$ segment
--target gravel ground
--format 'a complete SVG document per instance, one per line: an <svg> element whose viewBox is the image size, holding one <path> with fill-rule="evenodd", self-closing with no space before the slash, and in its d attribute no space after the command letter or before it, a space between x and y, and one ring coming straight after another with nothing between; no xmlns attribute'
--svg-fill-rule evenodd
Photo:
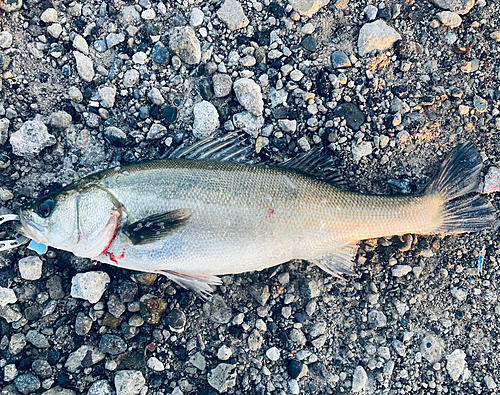
<svg viewBox="0 0 500 395"><path fill-rule="evenodd" d="M2 71L0 109L0 212L11 213L25 202L101 168L162 156L168 149L214 134L239 130L256 158L278 162L319 145L325 147L353 191L380 193L411 193L421 190L446 154L460 142L473 141L484 158L484 191L498 207L500 154L500 2L489 0L386 1L375 4L345 0L226 1L74 1L2 0L0 6L0 67ZM345 282L330 277L307 262L292 262L265 271L224 277L209 304L160 276L139 274L109 266L94 267L90 261L53 249L40 256L24 247L0 254L0 366L3 377L1 394L218 394L357 394L459 394L500 393L500 344L499 245L496 226L490 231L453 237L405 237L362 242L357 258L356 275ZM478 256L484 256L482 271L478 272Z"/></svg>

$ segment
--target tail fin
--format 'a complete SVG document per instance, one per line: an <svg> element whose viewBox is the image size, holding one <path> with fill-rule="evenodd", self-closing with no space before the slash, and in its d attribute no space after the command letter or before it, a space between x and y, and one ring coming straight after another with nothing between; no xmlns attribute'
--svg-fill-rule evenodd
<svg viewBox="0 0 500 395"><path fill-rule="evenodd" d="M482 166L482 158L472 143L465 143L454 150L444 161L436 177L429 185L426 190L426 194L441 196L445 201L443 208L444 214L444 222L437 231L438 233L453 234L479 231L489 227L495 219L494 208L486 198L478 195L464 196L476 191L479 184L480 173Z"/></svg>

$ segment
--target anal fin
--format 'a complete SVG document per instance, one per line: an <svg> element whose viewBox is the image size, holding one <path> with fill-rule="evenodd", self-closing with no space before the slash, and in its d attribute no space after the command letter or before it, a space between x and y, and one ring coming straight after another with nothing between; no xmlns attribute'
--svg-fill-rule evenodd
<svg viewBox="0 0 500 395"><path fill-rule="evenodd" d="M356 241L349 243L345 243L338 246L329 254L314 258L311 262L315 264L323 270L335 277L345 280L342 276L345 275L354 275L353 266L353 261L358 249L358 245Z"/></svg>
<svg viewBox="0 0 500 395"><path fill-rule="evenodd" d="M158 273L162 274L179 285L184 288L195 292L202 298L206 300L209 298L213 290L209 285L222 285L222 280L218 277L212 275L181 272L168 270L159 270Z"/></svg>

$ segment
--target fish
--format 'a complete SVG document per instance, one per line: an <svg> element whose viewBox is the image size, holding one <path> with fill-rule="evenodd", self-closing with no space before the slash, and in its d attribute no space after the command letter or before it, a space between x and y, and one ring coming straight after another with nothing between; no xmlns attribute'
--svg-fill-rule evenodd
<svg viewBox="0 0 500 395"><path fill-rule="evenodd" d="M296 259L310 261L328 273L341 278L354 274L353 262L361 240L408 234L430 235L435 234L449 235L480 231L489 227L495 219L494 206L477 192L482 164L482 158L472 143L459 145L442 163L436 175L422 192L414 195L390 196L360 193L347 190L338 177L338 173L322 153L307 153L280 165L246 163L243 159L245 149L232 138L203 141L166 158L130 164L98 172L19 208L17 231L25 237L54 248L69 251L75 255L122 268L164 275L181 286L206 297L221 283L220 276L262 270Z"/></svg>

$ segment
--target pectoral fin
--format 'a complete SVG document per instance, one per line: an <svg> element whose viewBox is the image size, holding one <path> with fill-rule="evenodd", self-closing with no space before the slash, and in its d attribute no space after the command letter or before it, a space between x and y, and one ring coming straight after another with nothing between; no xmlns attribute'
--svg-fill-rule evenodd
<svg viewBox="0 0 500 395"><path fill-rule="evenodd" d="M222 285L222 280L218 277L211 275L200 274L180 272L176 271L164 270L159 270L158 272L164 275L184 288L195 292L204 299L208 299L213 291L210 285Z"/></svg>
<svg viewBox="0 0 500 395"><path fill-rule="evenodd" d="M130 224L123 227L122 232L130 238L131 242L135 245L142 245L157 241L171 234L184 225L185 225L191 215L191 210L185 209L179 209L164 213L153 215Z"/></svg>
<svg viewBox="0 0 500 395"><path fill-rule="evenodd" d="M354 275L353 266L353 261L359 245L357 243L346 243L338 246L329 254L311 260L310 261L328 273L338 278L346 280L341 275Z"/></svg>

